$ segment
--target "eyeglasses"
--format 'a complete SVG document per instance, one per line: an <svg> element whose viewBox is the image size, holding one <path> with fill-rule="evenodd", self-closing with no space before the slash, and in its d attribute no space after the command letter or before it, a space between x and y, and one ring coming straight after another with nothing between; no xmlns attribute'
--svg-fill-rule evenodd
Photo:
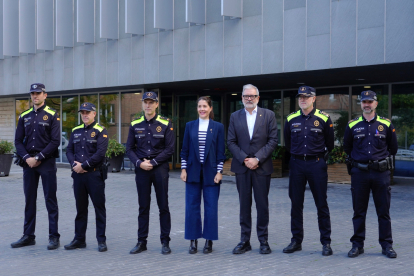
<svg viewBox="0 0 414 276"><path fill-rule="evenodd" d="M258 97L258 95L242 95L244 99L250 99L248 98L254 99Z"/></svg>

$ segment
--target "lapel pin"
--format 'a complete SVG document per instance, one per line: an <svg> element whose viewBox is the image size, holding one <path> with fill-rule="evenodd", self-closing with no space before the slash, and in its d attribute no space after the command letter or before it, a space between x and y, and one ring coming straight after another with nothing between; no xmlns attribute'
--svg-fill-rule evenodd
<svg viewBox="0 0 414 276"><path fill-rule="evenodd" d="M212 129L210 129L210 130L212 134Z"/></svg>
<svg viewBox="0 0 414 276"><path fill-rule="evenodd" d="M262 116L261 113L260 116Z"/></svg>

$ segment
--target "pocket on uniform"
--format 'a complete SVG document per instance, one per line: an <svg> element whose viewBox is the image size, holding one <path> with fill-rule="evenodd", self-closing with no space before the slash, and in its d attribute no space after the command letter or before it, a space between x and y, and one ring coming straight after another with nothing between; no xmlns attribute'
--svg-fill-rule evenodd
<svg viewBox="0 0 414 276"><path fill-rule="evenodd" d="M302 129L300 128L293 128L292 130L291 128L291 133L292 141L296 143L298 142L298 139L301 133Z"/></svg>

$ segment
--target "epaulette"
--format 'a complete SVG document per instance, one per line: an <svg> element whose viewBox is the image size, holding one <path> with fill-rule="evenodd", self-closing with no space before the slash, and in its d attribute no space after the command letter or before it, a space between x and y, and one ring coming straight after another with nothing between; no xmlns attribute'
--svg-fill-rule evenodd
<svg viewBox="0 0 414 276"><path fill-rule="evenodd" d="M56 114L56 110L51 108L48 106L47 105L44 109L44 111L52 115L52 116Z"/></svg>
<svg viewBox="0 0 414 276"><path fill-rule="evenodd" d="M92 127L100 131L101 133L103 131L105 127L101 126L101 125L97 123Z"/></svg>
<svg viewBox="0 0 414 276"><path fill-rule="evenodd" d="M380 118L387 121L391 123L391 120L385 117L381 117L380 115Z"/></svg>
<svg viewBox="0 0 414 276"><path fill-rule="evenodd" d="M319 113L324 115L328 117L329 119L330 115L326 113L325 112L320 110Z"/></svg>
<svg viewBox="0 0 414 276"><path fill-rule="evenodd" d="M143 121L144 121L144 116L140 116L140 117L136 119L131 122L131 126L135 126L134 125L139 123Z"/></svg>
<svg viewBox="0 0 414 276"><path fill-rule="evenodd" d="M287 116L287 120L288 122L292 119L296 117L300 116L301 112L300 114L300 110L293 112Z"/></svg>
<svg viewBox="0 0 414 276"><path fill-rule="evenodd" d="M22 117L29 113L33 110L33 106L32 108L30 108L26 110L21 113L20 117Z"/></svg>
<svg viewBox="0 0 414 276"><path fill-rule="evenodd" d="M157 121L165 125L168 125L169 123L169 119L165 117L163 117L159 115L158 116L156 119L156 121Z"/></svg>
<svg viewBox="0 0 414 276"><path fill-rule="evenodd" d="M350 120L348 123L349 125L352 121L353 122L359 119L359 117L357 117L355 118Z"/></svg>
<svg viewBox="0 0 414 276"><path fill-rule="evenodd" d="M81 124L77 126L72 129L72 132L77 129L85 127L84 126L84 124Z"/></svg>
<svg viewBox="0 0 414 276"><path fill-rule="evenodd" d="M170 121L171 120L167 117L159 116L160 119L166 120Z"/></svg>

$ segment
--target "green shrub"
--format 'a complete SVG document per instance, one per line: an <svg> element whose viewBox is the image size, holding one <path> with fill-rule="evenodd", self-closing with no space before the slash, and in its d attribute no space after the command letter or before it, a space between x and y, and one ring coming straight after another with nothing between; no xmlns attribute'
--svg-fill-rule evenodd
<svg viewBox="0 0 414 276"><path fill-rule="evenodd" d="M114 139L109 139L108 143L108 147L105 155L107 158L111 158L118 155L125 154L126 150L126 149L123 145L119 143Z"/></svg>
<svg viewBox="0 0 414 276"><path fill-rule="evenodd" d="M286 151L286 147L282 146L277 146L273 152L272 153L272 160L282 159Z"/></svg>
<svg viewBox="0 0 414 276"><path fill-rule="evenodd" d="M341 163L345 163L346 157L347 159L347 155L344 151L342 147L336 147L330 152L327 164Z"/></svg>
<svg viewBox="0 0 414 276"><path fill-rule="evenodd" d="M1 140L3 141L0 141L0 154L12 154L14 150L14 144L11 142L5 140Z"/></svg>

